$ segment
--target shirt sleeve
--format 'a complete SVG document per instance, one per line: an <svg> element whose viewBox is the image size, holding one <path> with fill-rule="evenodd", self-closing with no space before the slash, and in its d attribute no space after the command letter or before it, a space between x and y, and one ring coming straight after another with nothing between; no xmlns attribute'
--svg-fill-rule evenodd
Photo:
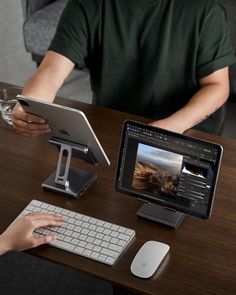
<svg viewBox="0 0 236 295"><path fill-rule="evenodd" d="M206 15L203 24L200 39L197 61L197 77L200 78L204 77L218 70L231 65L235 63L236 61L229 38L225 14L222 7L217 3L215 1L211 8Z"/></svg>
<svg viewBox="0 0 236 295"><path fill-rule="evenodd" d="M83 10L79 2L75 0L69 0L63 12L61 17L54 37L48 50L54 51L66 57L72 61L76 66L76 67L81 68L85 67L85 60L87 56L88 39L86 27L86 17L83 12Z"/></svg>

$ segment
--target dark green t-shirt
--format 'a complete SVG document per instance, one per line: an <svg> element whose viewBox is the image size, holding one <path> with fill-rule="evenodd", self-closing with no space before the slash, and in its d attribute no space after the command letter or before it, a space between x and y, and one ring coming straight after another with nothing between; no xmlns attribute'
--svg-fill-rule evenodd
<svg viewBox="0 0 236 295"><path fill-rule="evenodd" d="M78 68L87 67L90 71L92 88L94 95L94 103L99 105L156 119L167 117L184 106L199 88L199 79L235 62L235 57L232 51L228 37L223 10L215 0L69 0L61 18L57 31L49 49L59 53L65 56L75 63Z"/></svg>

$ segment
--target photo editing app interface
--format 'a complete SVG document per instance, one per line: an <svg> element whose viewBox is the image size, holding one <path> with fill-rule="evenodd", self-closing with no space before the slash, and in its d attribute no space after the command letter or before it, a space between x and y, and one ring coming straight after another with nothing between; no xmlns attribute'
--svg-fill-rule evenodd
<svg viewBox="0 0 236 295"><path fill-rule="evenodd" d="M162 133L160 129L153 131L137 126L133 126L128 124L123 139L123 148L121 156L117 183L119 188L129 193L133 193L151 202L156 202L199 217L206 218L208 217L212 201L219 162L218 158L219 150L212 144L196 140L183 136L178 137L174 134L166 132Z"/></svg>

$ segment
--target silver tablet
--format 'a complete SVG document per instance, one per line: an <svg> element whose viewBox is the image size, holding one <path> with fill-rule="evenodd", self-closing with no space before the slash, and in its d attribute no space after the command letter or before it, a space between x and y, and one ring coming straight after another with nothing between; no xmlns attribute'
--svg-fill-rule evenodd
<svg viewBox="0 0 236 295"><path fill-rule="evenodd" d="M98 164L110 165L110 162L85 115L82 111L72 108L40 100L18 95L17 99L25 111L26 112L41 117L45 119L49 125L52 131L51 136L74 143L82 145L87 146Z"/></svg>

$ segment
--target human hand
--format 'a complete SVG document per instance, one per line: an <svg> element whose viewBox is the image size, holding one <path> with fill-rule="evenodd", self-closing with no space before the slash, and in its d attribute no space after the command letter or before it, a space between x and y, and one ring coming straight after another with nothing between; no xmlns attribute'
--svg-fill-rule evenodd
<svg viewBox="0 0 236 295"><path fill-rule="evenodd" d="M0 236L0 255L8 251L21 251L32 248L36 247L43 244L48 243L55 239L57 237L52 235L36 238L33 232L38 228L50 226L61 226L63 222L63 218L60 216L52 214L48 214L37 212L31 213L23 217L18 219L11 224Z"/></svg>
<svg viewBox="0 0 236 295"><path fill-rule="evenodd" d="M12 119L13 125L17 133L19 133L25 136L32 137L33 137L47 133L49 133L51 130L49 126L43 118L30 114L25 112L19 103L17 102L12 112Z"/></svg>

